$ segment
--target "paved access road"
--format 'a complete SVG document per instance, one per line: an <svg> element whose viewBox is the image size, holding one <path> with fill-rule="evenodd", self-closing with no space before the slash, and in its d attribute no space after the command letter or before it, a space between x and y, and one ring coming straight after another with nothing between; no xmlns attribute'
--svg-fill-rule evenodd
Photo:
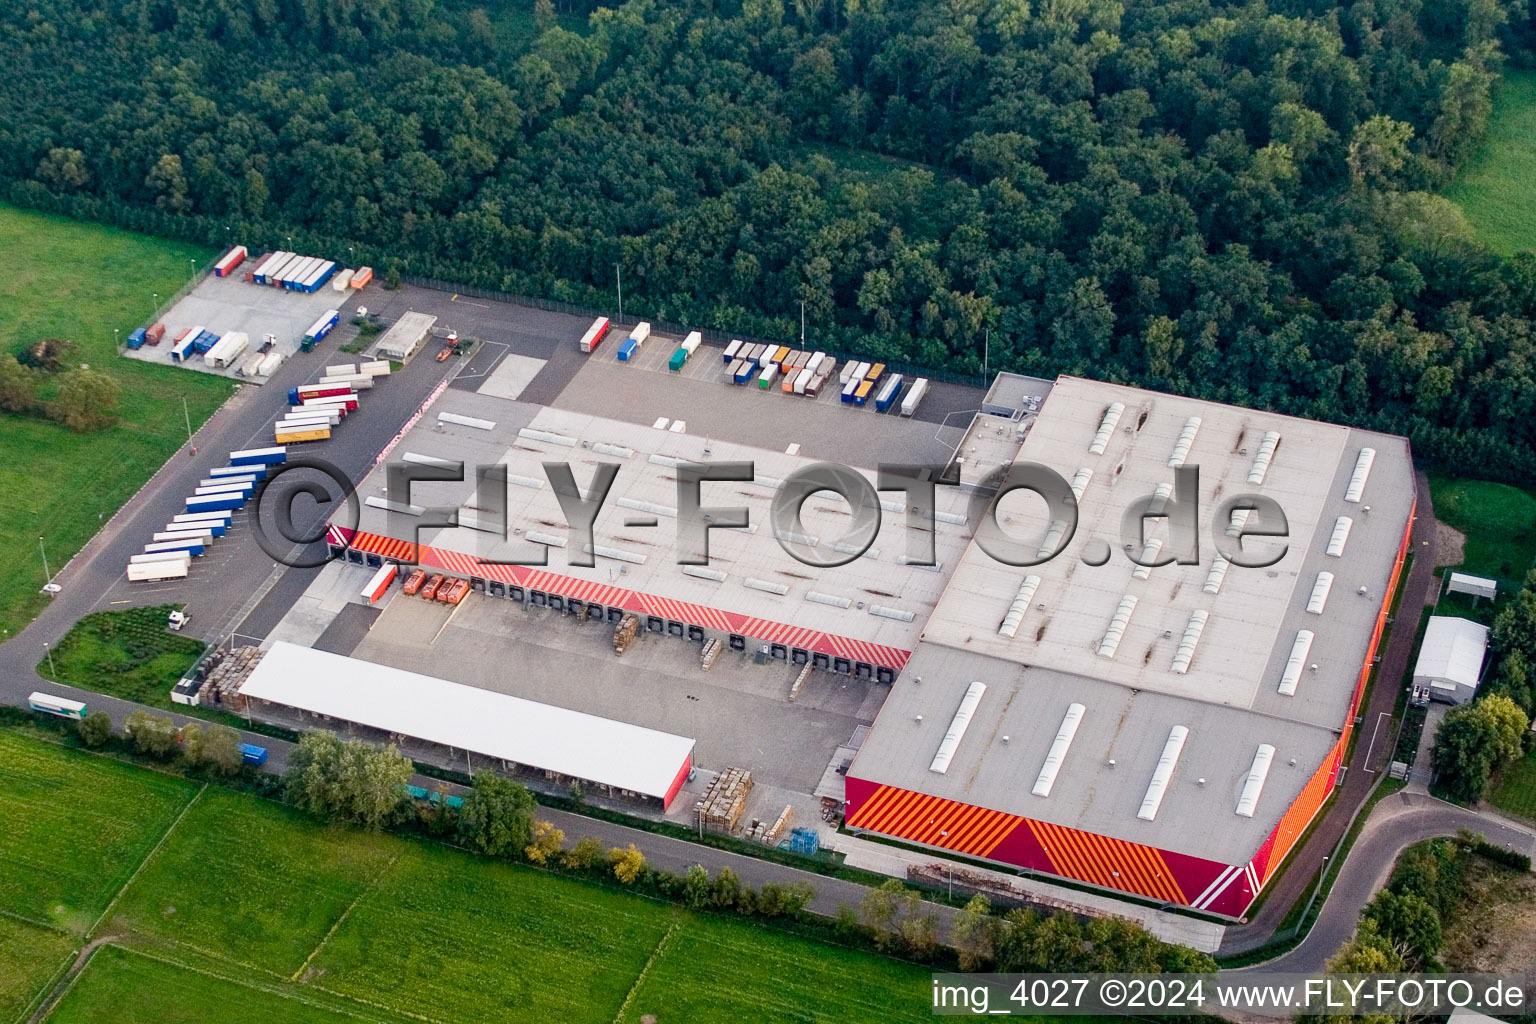
<svg viewBox="0 0 1536 1024"><path fill-rule="evenodd" d="M1382 799L1374 808L1334 884L1315 923L1302 943L1277 959L1244 970L1257 973L1310 973L1323 971L1326 962L1353 933L1362 907L1387 883L1397 857L1410 846L1425 839L1454 835L1463 828L1482 833L1491 844L1510 847L1536 858L1536 830L1487 814L1455 806L1426 794L1406 790Z"/></svg>

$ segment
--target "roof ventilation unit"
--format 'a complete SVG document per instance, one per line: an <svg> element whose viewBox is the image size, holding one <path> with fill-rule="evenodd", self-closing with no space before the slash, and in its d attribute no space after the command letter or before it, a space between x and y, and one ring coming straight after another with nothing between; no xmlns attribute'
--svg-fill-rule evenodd
<svg viewBox="0 0 1536 1024"><path fill-rule="evenodd" d="M805 596L806 600L817 603L844 609L849 608L852 602L849 598L813 591L808 591Z"/></svg>
<svg viewBox="0 0 1536 1024"><path fill-rule="evenodd" d="M1192 416L1187 419L1168 461L1168 466L1174 468L1183 467L1202 423L1201 417Z"/></svg>
<svg viewBox="0 0 1536 1024"><path fill-rule="evenodd" d="M1298 630L1278 688L1280 694L1293 697L1305 666L1314 638L1314 633L1309 630Z"/></svg>
<svg viewBox="0 0 1536 1024"><path fill-rule="evenodd" d="M1231 513L1231 517L1225 533L1229 536L1236 537L1241 535L1253 510L1249 508L1234 508Z"/></svg>
<svg viewBox="0 0 1536 1024"><path fill-rule="evenodd" d="M1276 450L1281 439L1281 434L1277 431L1270 431L1265 433L1254 459L1247 480L1250 485L1262 485Z"/></svg>
<svg viewBox="0 0 1536 1024"><path fill-rule="evenodd" d="M1366 483L1376 454L1373 448L1365 447L1360 450L1356 465L1347 488L1344 501L1357 503L1361 501Z"/></svg>
<svg viewBox="0 0 1536 1024"><path fill-rule="evenodd" d="M525 427L519 429L518 436L524 439L535 440L566 447L575 447L578 439L566 435L534 428Z"/></svg>
<svg viewBox="0 0 1536 1024"><path fill-rule="evenodd" d="M915 613L911 611L892 607L871 604L867 610L870 614L906 622L912 622L915 618Z"/></svg>
<svg viewBox="0 0 1536 1024"><path fill-rule="evenodd" d="M1094 473L1093 469L1084 466L1076 472L1070 486L1075 500L1081 503L1082 495Z"/></svg>
<svg viewBox="0 0 1536 1024"><path fill-rule="evenodd" d="M1101 455L1106 451L1108 442L1125 408L1124 403L1116 401L1107 407L1096 434L1089 448L1090 454Z"/></svg>
<svg viewBox="0 0 1536 1024"><path fill-rule="evenodd" d="M1218 553L1214 558L1203 587L1203 592L1209 594L1215 594L1219 593L1226 574L1231 565L1230 561Z"/></svg>
<svg viewBox="0 0 1536 1024"><path fill-rule="evenodd" d="M1176 724L1171 729L1164 748L1153 773L1137 816L1141 820L1154 821L1188 735L1188 728Z"/></svg>
<svg viewBox="0 0 1536 1024"><path fill-rule="evenodd" d="M716 582L723 582L727 577L727 573L717 569L713 569L705 566L687 565L681 567L682 572L687 575Z"/></svg>
<svg viewBox="0 0 1536 1024"><path fill-rule="evenodd" d="M999 635L1013 639L1041 582L1041 576L1032 574L1026 576L1019 586L1015 597L998 630Z"/></svg>
<svg viewBox="0 0 1536 1024"><path fill-rule="evenodd" d="M942 774L946 772L951 760L969 725L979 702L987 688L983 682L973 681L968 687L945 735L930 765L930 771Z"/></svg>
<svg viewBox="0 0 1536 1024"><path fill-rule="evenodd" d="M743 586L749 588L781 596L787 593L788 589L787 585L772 582L749 577L742 579Z"/></svg>
<svg viewBox="0 0 1536 1024"><path fill-rule="evenodd" d="M1187 625L1172 662L1172 671L1178 674L1187 674L1202 633L1209 619L1209 611L1198 609L1191 612Z"/></svg>
<svg viewBox="0 0 1536 1024"><path fill-rule="evenodd" d="M1037 558L1045 559L1055 554L1060 546L1069 525L1067 521L1058 519L1051 522L1040 547L1037 551Z"/></svg>
<svg viewBox="0 0 1536 1024"><path fill-rule="evenodd" d="M1325 571L1320 571L1317 576L1305 610L1313 614L1323 614L1334 578L1332 573Z"/></svg>
<svg viewBox="0 0 1536 1024"><path fill-rule="evenodd" d="M633 456L634 450L627 447L601 442L592 443L591 451L626 459Z"/></svg>
<svg viewBox="0 0 1536 1024"><path fill-rule="evenodd" d="M1048 797L1070 746L1080 725L1086 710L1083 704L1075 702L1069 705L1032 790L1033 796Z"/></svg>
<svg viewBox="0 0 1536 1024"><path fill-rule="evenodd" d="M1122 639L1138 600L1134 595L1124 595L1121 600L1105 634L1097 646L1097 654L1102 657L1113 658Z"/></svg>
<svg viewBox="0 0 1536 1024"><path fill-rule="evenodd" d="M1163 543L1161 538L1153 537L1147 541L1142 551L1139 563L1133 570L1133 578L1145 580L1149 578L1153 562L1157 559Z"/></svg>
<svg viewBox="0 0 1536 1024"><path fill-rule="evenodd" d="M1173 484L1169 482L1163 482L1156 486L1151 500L1148 504L1148 516L1162 516L1165 512L1168 500L1173 494Z"/></svg>
<svg viewBox="0 0 1536 1024"><path fill-rule="evenodd" d="M1275 754L1275 748L1268 744L1259 744L1252 765L1244 783L1235 811L1237 815L1250 818L1254 816L1255 810Z"/></svg>
<svg viewBox="0 0 1536 1024"><path fill-rule="evenodd" d="M1326 554L1335 557L1341 557L1344 553L1352 525L1352 518L1345 516L1341 516L1336 519L1334 527L1326 548Z"/></svg>

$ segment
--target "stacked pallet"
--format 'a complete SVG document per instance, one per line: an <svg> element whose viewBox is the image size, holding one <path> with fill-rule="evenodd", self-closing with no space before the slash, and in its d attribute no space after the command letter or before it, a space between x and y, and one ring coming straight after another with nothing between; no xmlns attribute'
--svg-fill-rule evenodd
<svg viewBox="0 0 1536 1024"><path fill-rule="evenodd" d="M613 640L613 648L616 656L622 656L634 640L638 632L639 621L637 616L632 613L626 613L616 627Z"/></svg>
<svg viewBox="0 0 1536 1024"><path fill-rule="evenodd" d="M720 774L710 785L695 807L701 827L730 834L735 833L746 808L747 800L754 786L752 775L749 770L737 767L730 767Z"/></svg>
<svg viewBox="0 0 1536 1024"><path fill-rule="evenodd" d="M700 663L700 671L708 671L718 658L723 648L721 641L717 638L712 638L705 643L701 652Z"/></svg>
<svg viewBox="0 0 1536 1024"><path fill-rule="evenodd" d="M261 658L262 651L256 646L245 646L223 655L214 655L216 661L208 669L203 693L205 700L214 704L238 710L244 709L246 698L238 691Z"/></svg>
<svg viewBox="0 0 1536 1024"><path fill-rule="evenodd" d="M786 805L781 813L771 826L767 830L762 841L770 845L776 844L780 836L786 833L793 818L793 805Z"/></svg>
<svg viewBox="0 0 1536 1024"><path fill-rule="evenodd" d="M790 702L796 701L803 687L809 678L812 670L812 664L805 664L792 685L788 698Z"/></svg>

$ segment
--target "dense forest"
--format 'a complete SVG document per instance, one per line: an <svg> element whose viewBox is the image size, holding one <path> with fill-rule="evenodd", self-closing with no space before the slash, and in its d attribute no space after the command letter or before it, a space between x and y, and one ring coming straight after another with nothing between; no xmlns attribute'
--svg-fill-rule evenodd
<svg viewBox="0 0 1536 1024"><path fill-rule="evenodd" d="M988 331L991 366L1039 374L1076 373L1403 432L1437 465L1529 483L1536 475L1536 258L1499 259L1472 242L1459 210L1435 194L1481 139L1501 62L1524 55L1532 24L1519 0L638 0L612 8L420 0L37 0L0 9L0 194L14 202L211 243L282 244L418 274L613 309L615 264L622 266L627 311L763 336L797 336L801 302L819 345L975 373Z"/></svg>

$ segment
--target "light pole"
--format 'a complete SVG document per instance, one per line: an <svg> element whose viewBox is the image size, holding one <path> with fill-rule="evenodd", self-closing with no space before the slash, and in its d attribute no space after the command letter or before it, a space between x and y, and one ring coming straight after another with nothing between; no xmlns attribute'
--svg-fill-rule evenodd
<svg viewBox="0 0 1536 1024"><path fill-rule="evenodd" d="M158 300L158 293L152 293L152 297L154 310L157 315L159 309Z"/></svg>
<svg viewBox="0 0 1536 1024"><path fill-rule="evenodd" d="M47 561L44 543L44 538L39 536L39 547L45 571L45 583L51 582L51 571Z"/></svg>
<svg viewBox="0 0 1536 1024"><path fill-rule="evenodd" d="M984 378L988 377L989 369L989 354L990 332L989 328L984 330Z"/></svg>
<svg viewBox="0 0 1536 1024"><path fill-rule="evenodd" d="M113 331L114 337L114 350L116 351L118 347L118 337L120 329L114 327Z"/></svg>
<svg viewBox="0 0 1536 1024"><path fill-rule="evenodd" d="M57 674L52 657L50 644L44 642L45 653L50 667L50 673L53 680L57 682Z"/></svg>
<svg viewBox="0 0 1536 1024"><path fill-rule="evenodd" d="M622 324L623 318L622 293L622 283L621 264L616 262L614 265L616 274L618 301L618 319Z"/></svg>
<svg viewBox="0 0 1536 1024"><path fill-rule="evenodd" d="M197 271L196 262L196 258L189 258L189 266L190 270L189 275L189 285L195 282Z"/></svg>
<svg viewBox="0 0 1536 1024"><path fill-rule="evenodd" d="M800 304L801 322L800 339L802 347L804 347L806 331L805 322L805 302L801 299Z"/></svg>
<svg viewBox="0 0 1536 1024"><path fill-rule="evenodd" d="M189 445L192 440L192 429L190 425L190 418L187 401L185 394L182 399L184 409L184 413Z"/></svg>

